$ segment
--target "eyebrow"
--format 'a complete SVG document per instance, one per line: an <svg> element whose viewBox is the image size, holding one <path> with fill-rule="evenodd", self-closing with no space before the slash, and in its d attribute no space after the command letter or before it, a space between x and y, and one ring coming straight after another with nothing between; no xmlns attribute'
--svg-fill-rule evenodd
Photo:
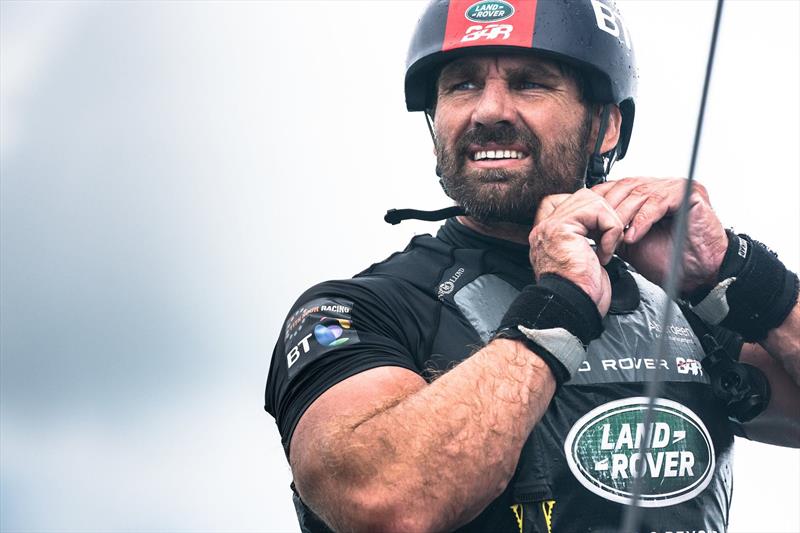
<svg viewBox="0 0 800 533"><path fill-rule="evenodd" d="M533 64L507 69L507 79L519 79L529 77L552 80L562 79L564 76L556 69L547 65L539 64Z"/></svg>
<svg viewBox="0 0 800 533"><path fill-rule="evenodd" d="M504 76L508 79L518 79L529 77L550 80L559 80L565 77L557 67L539 63L533 63L507 69ZM466 61L449 64L443 69L439 77L439 85L443 81L447 81L451 79L473 79L480 76L485 69L476 63L471 61Z"/></svg>
<svg viewBox="0 0 800 533"><path fill-rule="evenodd" d="M479 76L484 69L474 62L470 61L466 61L462 62L452 63L443 68L439 77L439 86L443 80L457 78L473 79Z"/></svg>

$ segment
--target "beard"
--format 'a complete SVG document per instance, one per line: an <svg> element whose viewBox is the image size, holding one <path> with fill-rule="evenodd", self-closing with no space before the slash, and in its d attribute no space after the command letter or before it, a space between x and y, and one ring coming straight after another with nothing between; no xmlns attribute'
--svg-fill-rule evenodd
<svg viewBox="0 0 800 533"><path fill-rule="evenodd" d="M591 128L591 115L587 110L580 126L572 132L565 132L550 149L543 149L540 139L528 129L518 128L508 123L502 123L492 127L480 125L465 132L451 148L446 147L441 135L436 136L437 173L440 177L445 192L472 217L481 223L507 222L531 226L541 200L546 196L559 193L573 193L583 187L589 156L587 149ZM489 142L503 146L516 145L524 147L524 151L529 154L530 168L521 170L495 169L466 169L467 160L471 157L470 145L486 146Z"/></svg>

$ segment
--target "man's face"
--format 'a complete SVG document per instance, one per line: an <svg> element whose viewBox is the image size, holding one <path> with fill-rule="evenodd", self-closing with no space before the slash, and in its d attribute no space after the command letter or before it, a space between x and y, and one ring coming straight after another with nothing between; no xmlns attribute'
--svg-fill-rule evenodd
<svg viewBox="0 0 800 533"><path fill-rule="evenodd" d="M444 66L438 81L435 120L437 167L449 195L472 216L483 223L502 221L531 225L538 205L544 196L556 193L571 193L581 188L590 151L591 113L582 101L576 81L562 71L556 63L536 57L513 56L483 56L460 59Z"/></svg>

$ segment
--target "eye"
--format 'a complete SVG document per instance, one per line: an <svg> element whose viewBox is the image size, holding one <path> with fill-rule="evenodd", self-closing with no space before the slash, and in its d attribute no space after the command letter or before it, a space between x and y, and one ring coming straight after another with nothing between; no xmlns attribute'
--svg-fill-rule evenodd
<svg viewBox="0 0 800 533"><path fill-rule="evenodd" d="M515 89L520 90L533 90L547 88L546 86L538 82L530 80L521 80L515 84Z"/></svg>
<svg viewBox="0 0 800 533"><path fill-rule="evenodd" d="M473 82L468 80L452 84L450 87L450 91L457 91L472 90L477 88L477 85Z"/></svg>

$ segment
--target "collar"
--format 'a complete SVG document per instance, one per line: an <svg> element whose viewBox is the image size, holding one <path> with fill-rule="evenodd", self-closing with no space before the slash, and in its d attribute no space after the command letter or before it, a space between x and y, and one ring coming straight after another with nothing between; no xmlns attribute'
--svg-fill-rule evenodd
<svg viewBox="0 0 800 533"><path fill-rule="evenodd" d="M499 255L513 262L530 268L529 251L529 246L485 235L471 229L458 222L454 217L447 220L437 233L436 237L446 243L459 248L476 249L488 251Z"/></svg>

